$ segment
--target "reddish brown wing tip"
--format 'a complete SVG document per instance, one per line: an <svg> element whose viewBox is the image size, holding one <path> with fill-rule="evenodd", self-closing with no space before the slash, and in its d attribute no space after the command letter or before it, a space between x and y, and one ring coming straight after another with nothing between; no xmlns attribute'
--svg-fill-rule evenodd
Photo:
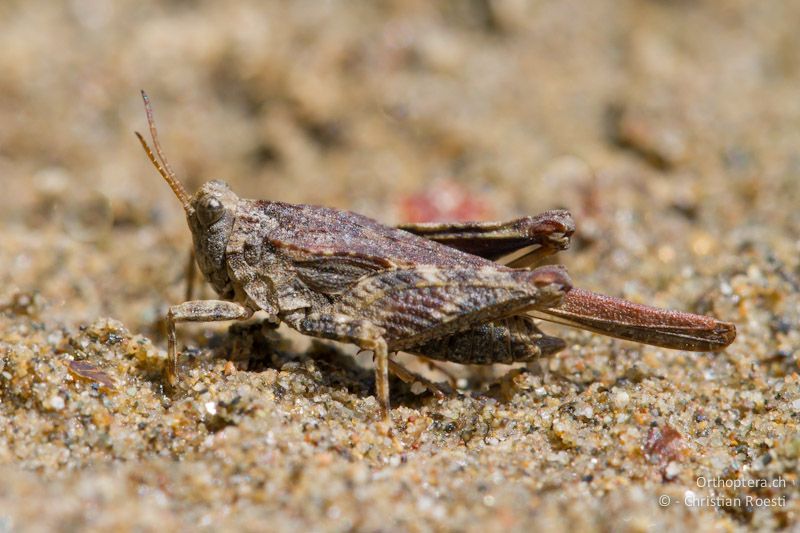
<svg viewBox="0 0 800 533"><path fill-rule="evenodd" d="M715 335L719 340L719 347L714 350L715 351L721 350L732 344L736 337L737 333L735 324L728 322L717 321L714 330Z"/></svg>
<svg viewBox="0 0 800 533"><path fill-rule="evenodd" d="M734 324L717 320L711 317L647 306L577 288L569 291L559 307L539 310L536 315L540 318L618 338L662 347L692 351L720 351L732 343L736 336L736 329Z"/></svg>

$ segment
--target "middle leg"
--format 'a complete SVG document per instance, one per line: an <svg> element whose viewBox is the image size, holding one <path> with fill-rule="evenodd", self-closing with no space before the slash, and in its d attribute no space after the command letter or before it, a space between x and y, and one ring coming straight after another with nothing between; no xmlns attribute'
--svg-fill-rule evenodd
<svg viewBox="0 0 800 533"><path fill-rule="evenodd" d="M534 270L514 270L488 265L479 271L469 267L440 268L425 265L401 270L386 270L363 279L348 291L342 294L334 305L306 315L302 313L282 316L282 320L303 334L352 343L375 354L376 390L384 417L388 419L389 400L388 387L388 351L406 350L455 333L469 330L480 324L519 314L533 308L557 305L572 285L564 269L557 267L544 267Z"/></svg>
<svg viewBox="0 0 800 533"><path fill-rule="evenodd" d="M315 337L335 340L354 344L364 350L371 350L374 355L376 394L383 419L388 421L390 408L388 374L390 365L387 344L383 337L383 331L367 320L357 319L341 314L312 313L298 318L287 317L286 322L301 333Z"/></svg>

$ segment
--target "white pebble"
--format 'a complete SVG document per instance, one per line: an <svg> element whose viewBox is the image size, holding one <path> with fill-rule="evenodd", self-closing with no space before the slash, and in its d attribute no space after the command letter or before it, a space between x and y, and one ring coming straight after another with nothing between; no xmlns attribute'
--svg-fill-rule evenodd
<svg viewBox="0 0 800 533"><path fill-rule="evenodd" d="M624 408L629 402L630 398L627 392L623 391L619 391L614 394L612 401L615 407L619 409Z"/></svg>
<svg viewBox="0 0 800 533"><path fill-rule="evenodd" d="M411 386L411 392L416 395L419 395L425 392L426 388L424 384L420 383L419 381L415 381Z"/></svg>
<svg viewBox="0 0 800 533"><path fill-rule="evenodd" d="M55 410L60 410L64 408L65 404L64 400L61 396L55 395L49 399L49 403L51 408Z"/></svg>
<svg viewBox="0 0 800 533"><path fill-rule="evenodd" d="M551 462L560 464L565 465L569 463L569 457L568 453L564 451L561 451L556 453L552 453L547 456L547 460Z"/></svg>
<svg viewBox="0 0 800 533"><path fill-rule="evenodd" d="M680 466L674 461L670 461L665 470L665 476L667 480L671 480L676 478L680 472Z"/></svg>

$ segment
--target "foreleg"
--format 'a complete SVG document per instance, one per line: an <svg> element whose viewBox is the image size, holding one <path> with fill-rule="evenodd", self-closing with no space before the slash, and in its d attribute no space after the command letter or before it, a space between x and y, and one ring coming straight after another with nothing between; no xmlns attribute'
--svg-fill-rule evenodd
<svg viewBox="0 0 800 533"><path fill-rule="evenodd" d="M194 251L194 247L191 247L188 255L188 259L185 269L186 282L185 301L191 301L194 297L194 293L197 275L197 269Z"/></svg>
<svg viewBox="0 0 800 533"><path fill-rule="evenodd" d="M253 314L252 310L235 302L212 300L195 300L176 305L170 307L167 316L168 340L167 382L172 386L176 385L178 381L177 364L176 324L182 322L209 322L247 319Z"/></svg>

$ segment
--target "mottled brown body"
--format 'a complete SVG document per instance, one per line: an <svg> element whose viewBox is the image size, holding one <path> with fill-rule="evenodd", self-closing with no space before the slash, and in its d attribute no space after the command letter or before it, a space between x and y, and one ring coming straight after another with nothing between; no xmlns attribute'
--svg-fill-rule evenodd
<svg viewBox="0 0 800 533"><path fill-rule="evenodd" d="M221 300L191 301L169 308L169 383L177 383L175 324L179 322L246 319L259 310L307 335L349 342L375 354L377 396L385 417L389 410L388 370L406 377L410 374L389 359L389 353L401 350L439 360L477 364L524 362L556 352L565 346L562 340L542 334L530 314L612 335L675 348L707 350L721 349L734 339L734 326L711 318L647 307L575 289L561 266L527 267L541 258L566 248L575 225L567 211L553 211L505 222L406 225L395 229L355 213L325 207L239 199L223 181L210 181L189 198L162 155L146 94L148 119L158 159L139 135L150 159L182 202L193 237L196 263Z"/></svg>

